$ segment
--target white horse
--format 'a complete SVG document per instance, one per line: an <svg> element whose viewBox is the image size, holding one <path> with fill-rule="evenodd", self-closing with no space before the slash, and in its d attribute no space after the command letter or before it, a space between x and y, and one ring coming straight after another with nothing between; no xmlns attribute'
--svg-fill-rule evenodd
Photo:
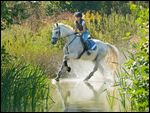
<svg viewBox="0 0 150 113"><path fill-rule="evenodd" d="M61 23L55 23L53 29L52 34L52 38L51 42L52 44L56 44L58 39L61 38L65 38L66 40L66 44L64 48L63 47L64 54L63 63L60 70L59 71L55 80L59 81L61 74L63 68L66 67L67 71L70 72L71 68L68 66L67 61L70 59L80 59L92 61L95 64L93 70L84 80L87 80L91 78L97 70L99 68L104 76L104 69L102 65L101 66L101 62L105 57L108 53L108 50L111 50L113 54L112 55L111 57L118 59L118 51L116 47L98 40L94 39L92 39L95 43L96 41L97 48L94 50L90 50L88 51L92 54L88 55L85 50L80 36L76 35L72 27L69 26Z"/></svg>

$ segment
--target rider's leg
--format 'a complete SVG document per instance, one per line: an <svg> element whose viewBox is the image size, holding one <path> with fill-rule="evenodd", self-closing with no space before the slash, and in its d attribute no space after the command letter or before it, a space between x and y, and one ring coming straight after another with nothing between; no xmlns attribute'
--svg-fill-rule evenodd
<svg viewBox="0 0 150 113"><path fill-rule="evenodd" d="M89 33L90 32L86 31L85 32L84 31L82 35L83 41L89 40L88 39L88 37Z"/></svg>
<svg viewBox="0 0 150 113"><path fill-rule="evenodd" d="M86 30L86 32L83 32L82 37L84 43L85 49L86 50L88 55L91 53L88 51L88 40L89 36L88 38L89 34Z"/></svg>

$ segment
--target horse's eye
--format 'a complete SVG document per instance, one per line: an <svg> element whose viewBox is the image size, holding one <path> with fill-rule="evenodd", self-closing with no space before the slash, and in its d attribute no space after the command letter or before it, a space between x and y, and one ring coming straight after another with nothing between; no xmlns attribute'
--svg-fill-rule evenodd
<svg viewBox="0 0 150 113"><path fill-rule="evenodd" d="M58 34L58 32L55 33Z"/></svg>

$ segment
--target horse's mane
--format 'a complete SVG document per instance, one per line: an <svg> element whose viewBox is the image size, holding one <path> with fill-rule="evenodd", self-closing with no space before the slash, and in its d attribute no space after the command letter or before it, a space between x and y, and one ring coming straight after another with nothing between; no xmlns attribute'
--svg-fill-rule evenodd
<svg viewBox="0 0 150 113"><path fill-rule="evenodd" d="M73 30L74 29L70 26L63 23L58 23L58 25L63 26L65 28Z"/></svg>

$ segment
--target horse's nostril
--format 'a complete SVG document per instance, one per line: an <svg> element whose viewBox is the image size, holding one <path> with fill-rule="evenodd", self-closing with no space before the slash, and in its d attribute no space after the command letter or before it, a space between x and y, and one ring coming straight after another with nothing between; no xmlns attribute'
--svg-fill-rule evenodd
<svg viewBox="0 0 150 113"><path fill-rule="evenodd" d="M54 44L56 44L57 40L57 38L56 37L52 37L51 43Z"/></svg>
<svg viewBox="0 0 150 113"><path fill-rule="evenodd" d="M51 42L53 45L56 44L56 41L52 40Z"/></svg>

